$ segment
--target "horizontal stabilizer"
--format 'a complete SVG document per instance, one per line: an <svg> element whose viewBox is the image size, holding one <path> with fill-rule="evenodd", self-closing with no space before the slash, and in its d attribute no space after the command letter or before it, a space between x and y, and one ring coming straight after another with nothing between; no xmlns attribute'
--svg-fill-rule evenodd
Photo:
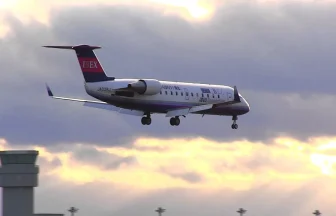
<svg viewBox="0 0 336 216"><path fill-rule="evenodd" d="M64 49L76 50L77 49L84 49L93 50L102 48L98 46L84 45L77 45L75 46L44 46L42 47L49 48Z"/></svg>

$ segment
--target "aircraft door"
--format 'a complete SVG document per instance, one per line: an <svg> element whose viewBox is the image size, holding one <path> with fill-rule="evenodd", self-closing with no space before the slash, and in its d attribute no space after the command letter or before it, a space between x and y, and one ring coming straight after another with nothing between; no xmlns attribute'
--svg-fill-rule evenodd
<svg viewBox="0 0 336 216"><path fill-rule="evenodd" d="M187 88L184 88L185 96L185 100L189 100L189 92Z"/></svg>
<svg viewBox="0 0 336 216"><path fill-rule="evenodd" d="M233 98L232 93L227 93L227 100L229 101L233 100Z"/></svg>

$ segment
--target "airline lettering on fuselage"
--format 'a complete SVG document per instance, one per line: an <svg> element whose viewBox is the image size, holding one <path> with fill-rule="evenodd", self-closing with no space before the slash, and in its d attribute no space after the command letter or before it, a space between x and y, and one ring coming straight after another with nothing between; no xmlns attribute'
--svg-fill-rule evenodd
<svg viewBox="0 0 336 216"><path fill-rule="evenodd" d="M83 61L82 63L82 67L85 68L90 68L91 69L98 68L97 63L97 61Z"/></svg>
<svg viewBox="0 0 336 216"><path fill-rule="evenodd" d="M168 85L164 85L163 84L162 89L176 90L181 90L179 86L172 86Z"/></svg>
<svg viewBox="0 0 336 216"><path fill-rule="evenodd" d="M222 94L222 89L219 89L211 88L211 90L207 88L201 88L202 93L205 94L210 94L212 89L212 94Z"/></svg>
<svg viewBox="0 0 336 216"><path fill-rule="evenodd" d="M206 93L204 94L208 93L211 93L209 89L205 88L201 88L202 93Z"/></svg>
<svg viewBox="0 0 336 216"><path fill-rule="evenodd" d="M99 87L97 91L104 92L111 92L112 90L112 89L105 87Z"/></svg>

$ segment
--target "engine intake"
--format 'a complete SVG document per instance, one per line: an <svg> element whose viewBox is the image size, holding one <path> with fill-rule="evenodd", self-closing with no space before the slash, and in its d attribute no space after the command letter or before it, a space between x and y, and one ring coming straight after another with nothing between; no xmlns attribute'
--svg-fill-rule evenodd
<svg viewBox="0 0 336 216"><path fill-rule="evenodd" d="M161 90L161 86L162 88L160 81L153 79L141 79L136 82L128 84L128 87L139 94L144 95L153 95L158 94Z"/></svg>

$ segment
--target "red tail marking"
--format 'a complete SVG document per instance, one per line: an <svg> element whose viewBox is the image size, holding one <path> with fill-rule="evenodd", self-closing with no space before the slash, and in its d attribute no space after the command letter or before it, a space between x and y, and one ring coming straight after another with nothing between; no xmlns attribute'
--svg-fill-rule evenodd
<svg viewBox="0 0 336 216"><path fill-rule="evenodd" d="M78 60L81 68L83 72L87 72L102 73L104 72L102 67L99 62L97 58L91 58L79 57Z"/></svg>

